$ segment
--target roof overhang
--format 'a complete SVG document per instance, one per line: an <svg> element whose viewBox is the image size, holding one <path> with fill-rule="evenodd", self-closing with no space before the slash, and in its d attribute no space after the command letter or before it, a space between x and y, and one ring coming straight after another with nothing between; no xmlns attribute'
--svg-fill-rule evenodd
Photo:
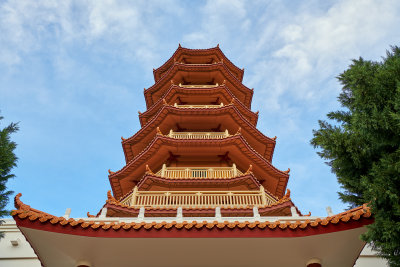
<svg viewBox="0 0 400 267"><path fill-rule="evenodd" d="M312 258L321 258L324 267L352 266L364 246L364 242L359 239L359 235L365 232L365 227L360 227L360 223L352 222L342 225L329 225L324 228L318 227L302 231L253 229L246 228L222 229L215 227L211 229L204 228L192 230L171 228L172 229L148 230L143 228L139 231L134 230L106 231L68 227L64 227L59 225L43 224L39 221L33 223L28 220L17 221L17 224L35 251L44 266L52 266L65 267L76 266L79 261L85 261L96 267L121 266L207 266L305 266L306 262Z"/></svg>
<svg viewBox="0 0 400 267"><path fill-rule="evenodd" d="M184 221L182 217L174 219L158 218L92 218L78 219L58 217L33 209L20 200L21 193L14 198L16 210L12 211L12 215L18 227L25 236L44 266L77 266L80 261L88 262L90 266L102 267L107 266L210 266L292 266L305 266L306 262L313 258L320 258L324 267L353 266L365 243L360 240L359 236L366 231L365 226L374 222L369 206L365 205L325 218L313 218L305 216L287 217L268 217L250 218L246 221L242 218L219 218L203 221L199 218L192 221Z"/></svg>

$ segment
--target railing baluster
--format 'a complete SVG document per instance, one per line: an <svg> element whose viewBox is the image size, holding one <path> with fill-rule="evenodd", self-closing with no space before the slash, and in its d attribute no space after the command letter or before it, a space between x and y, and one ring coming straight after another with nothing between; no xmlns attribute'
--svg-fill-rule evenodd
<svg viewBox="0 0 400 267"><path fill-rule="evenodd" d="M120 202L123 204L134 207L152 206L159 207L191 207L189 206L197 207L201 207L205 206L215 208L215 207L240 206L259 206L270 205L276 201L261 188L261 190L255 191L234 191L230 192L218 191L192 192L194 191L171 191L167 192L161 191L139 191L133 192ZM194 176L201 178L208 174L210 171L206 169L202 170L198 170Z"/></svg>

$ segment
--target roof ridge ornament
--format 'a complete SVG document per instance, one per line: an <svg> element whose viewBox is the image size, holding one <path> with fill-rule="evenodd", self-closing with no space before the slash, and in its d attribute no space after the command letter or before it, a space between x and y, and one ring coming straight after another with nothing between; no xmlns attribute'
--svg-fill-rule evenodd
<svg viewBox="0 0 400 267"><path fill-rule="evenodd" d="M146 173L150 174L151 175L156 175L154 173L146 163Z"/></svg>
<svg viewBox="0 0 400 267"><path fill-rule="evenodd" d="M241 135L241 127L239 127L235 135Z"/></svg>
<svg viewBox="0 0 400 267"><path fill-rule="evenodd" d="M247 174L252 173L253 166L250 164L248 170L244 173Z"/></svg>
<svg viewBox="0 0 400 267"><path fill-rule="evenodd" d="M109 169L108 168L108 172L110 175L116 173L114 172Z"/></svg>
<svg viewBox="0 0 400 267"><path fill-rule="evenodd" d="M108 189L107 193L107 197L108 201L116 201L116 200L113 196L110 189L109 191Z"/></svg>
<svg viewBox="0 0 400 267"><path fill-rule="evenodd" d="M283 198L284 199L290 198L291 193L290 189L287 188L286 193Z"/></svg>
<svg viewBox="0 0 400 267"><path fill-rule="evenodd" d="M23 203L20 199L20 198L22 195L22 193L19 193L15 196L14 201L14 205L16 209L25 210L30 210L30 206Z"/></svg>
<svg viewBox="0 0 400 267"><path fill-rule="evenodd" d="M284 173L289 174L290 172L290 168L289 168L285 171L284 172Z"/></svg>
<svg viewBox="0 0 400 267"><path fill-rule="evenodd" d="M121 136L121 140L123 141L127 140L125 138Z"/></svg>
<svg viewBox="0 0 400 267"><path fill-rule="evenodd" d="M159 135L163 136L163 133L161 132L159 127L157 127L156 130L157 131L157 135Z"/></svg>

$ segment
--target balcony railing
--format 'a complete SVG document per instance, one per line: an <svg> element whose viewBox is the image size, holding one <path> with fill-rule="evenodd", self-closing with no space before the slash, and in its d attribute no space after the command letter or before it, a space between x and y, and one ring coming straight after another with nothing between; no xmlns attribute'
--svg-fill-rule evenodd
<svg viewBox="0 0 400 267"><path fill-rule="evenodd" d="M221 139L226 138L230 136L230 135L227 129L225 132L175 132L171 129L169 133L167 136L172 138L179 139Z"/></svg>
<svg viewBox="0 0 400 267"><path fill-rule="evenodd" d="M215 207L235 208L249 206L254 206L258 207L263 206L270 205L278 201L265 192L263 187L261 186L259 191L204 191L200 192L192 191L138 191L136 186L133 191L133 192L124 199L120 203L133 207L175 208L179 207L186 208L217 208Z"/></svg>
<svg viewBox="0 0 400 267"><path fill-rule="evenodd" d="M232 167L167 167L164 163L162 169L157 172L156 175L166 178L173 179L197 179L206 178L223 179L227 179L243 175L243 173L238 169L234 163Z"/></svg>
<svg viewBox="0 0 400 267"><path fill-rule="evenodd" d="M181 108L219 108L224 106L224 104L222 103L218 105L211 105L213 104L207 105L179 105L176 103L174 103L174 107Z"/></svg>
<svg viewBox="0 0 400 267"><path fill-rule="evenodd" d="M189 88L212 88L217 87L219 86L218 82L217 84L207 85L184 85L180 83L179 85L180 87Z"/></svg>

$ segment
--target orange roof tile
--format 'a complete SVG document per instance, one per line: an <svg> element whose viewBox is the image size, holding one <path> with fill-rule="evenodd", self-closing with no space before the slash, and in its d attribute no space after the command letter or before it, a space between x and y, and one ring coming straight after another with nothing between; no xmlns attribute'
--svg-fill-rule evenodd
<svg viewBox="0 0 400 267"><path fill-rule="evenodd" d="M139 223L111 222L103 222L87 221L82 219L76 220L72 218L68 219L51 215L31 208L20 201L20 193L15 198L15 205L18 210L13 210L11 214L15 219L24 220L28 220L32 222L38 221L43 224L60 225L64 226L79 227L83 229L98 229L116 231L121 229L126 230L139 230L142 228L149 230L154 229L159 229L163 228L168 229L172 228L179 229L185 228L187 230L205 228L211 229L215 228L222 229L231 229L235 228L244 229L244 228L251 229L257 228L262 229L279 229L284 230L309 229L319 227L325 227L329 225L334 225L342 223L348 223L352 221L357 221L363 218L372 218L370 209L365 203L364 205L333 216L312 220L289 222L288 221L282 222L278 221L270 222L269 221L263 222L258 221L254 222L247 221L243 222L236 221L232 222L225 221L221 222L216 221L212 222L203 221L203 222L194 221L190 222L186 221L180 222L165 222L158 223L154 222L150 223L143 222Z"/></svg>

